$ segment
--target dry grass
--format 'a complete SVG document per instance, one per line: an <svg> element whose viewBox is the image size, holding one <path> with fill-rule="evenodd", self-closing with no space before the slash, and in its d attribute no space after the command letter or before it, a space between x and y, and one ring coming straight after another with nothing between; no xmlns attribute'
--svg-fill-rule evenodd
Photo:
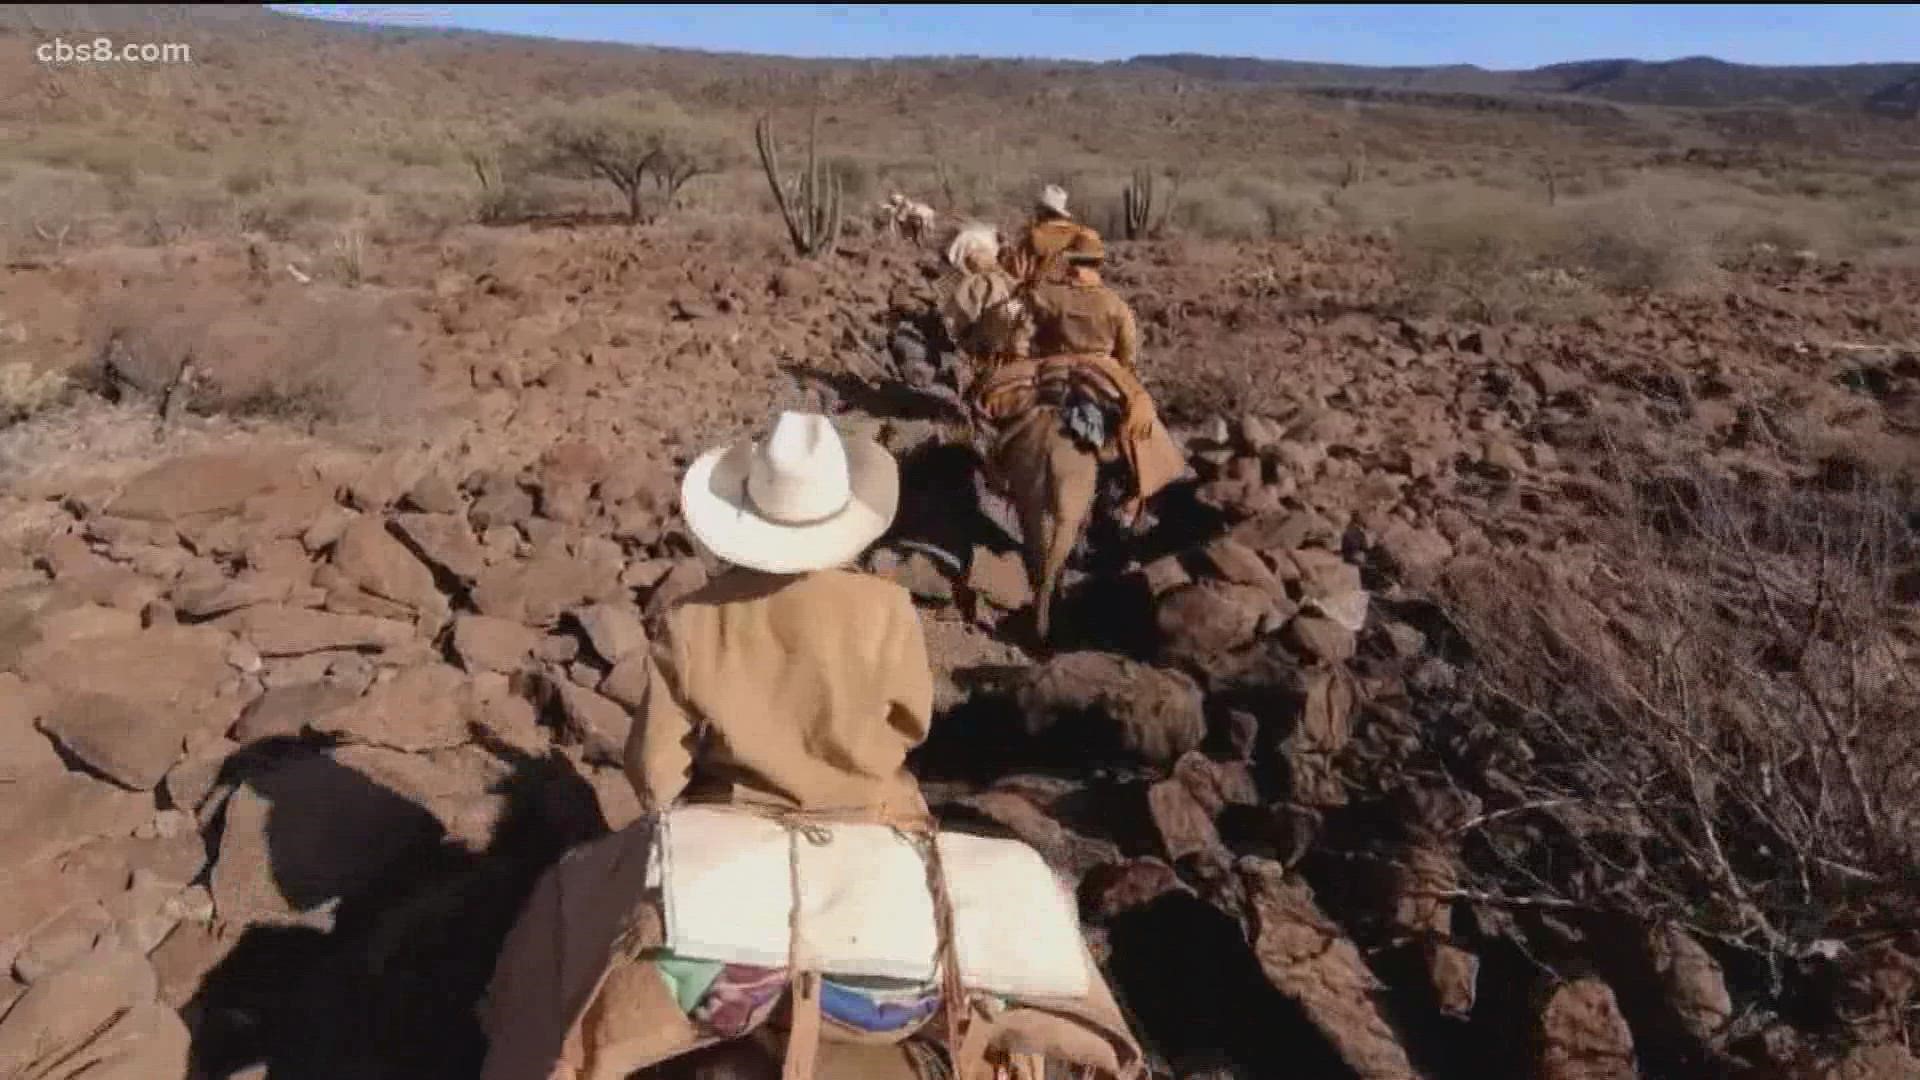
<svg viewBox="0 0 1920 1080"><path fill-rule="evenodd" d="M37 370L29 361L15 361L0 365L0 427L16 423L52 407L65 397L69 388L65 374L57 370Z"/></svg>
<svg viewBox="0 0 1920 1080"><path fill-rule="evenodd" d="M340 424L371 423L388 424L404 420L423 405L426 381L406 341L392 329L379 297L316 286L279 285L249 303L210 293L184 293L164 285L140 286L103 303L92 319L99 335L94 383L111 396L128 394L158 400L188 372L184 400L189 411Z"/></svg>

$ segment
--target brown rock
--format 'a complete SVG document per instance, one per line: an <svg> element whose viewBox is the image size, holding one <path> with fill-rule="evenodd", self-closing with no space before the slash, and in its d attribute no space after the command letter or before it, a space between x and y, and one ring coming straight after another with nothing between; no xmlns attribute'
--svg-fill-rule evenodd
<svg viewBox="0 0 1920 1080"><path fill-rule="evenodd" d="M91 603L85 603L47 615L40 622L40 639L43 644L58 644L107 637L125 637L136 633L143 628L139 616L132 612Z"/></svg>
<svg viewBox="0 0 1920 1080"><path fill-rule="evenodd" d="M1210 818L1216 818L1228 805L1257 806L1261 800L1250 768L1243 761L1229 762L1216 761L1198 752L1189 752L1175 764L1174 778L1181 783Z"/></svg>
<svg viewBox="0 0 1920 1080"><path fill-rule="evenodd" d="M436 471L427 473L409 492L406 497L407 504L419 512L430 515L457 515L463 508L463 502L456 485L445 474Z"/></svg>
<svg viewBox="0 0 1920 1080"><path fill-rule="evenodd" d="M427 461L417 452L400 451L382 454L355 475L348 487L349 498L354 507L368 513L379 513L391 506L423 479L428 469Z"/></svg>
<svg viewBox="0 0 1920 1080"><path fill-rule="evenodd" d="M651 665L650 656L644 652L629 657L615 666L598 687L599 693L629 709L637 710L643 706L649 685Z"/></svg>
<svg viewBox="0 0 1920 1080"><path fill-rule="evenodd" d="M0 1020L0 1076L70 1077L99 1075L101 1071L88 1069L115 1028L155 1001L158 981L144 957L114 942L105 943L58 972L38 981ZM172 1045L157 1045L148 1049L155 1054L176 1053L178 1060L154 1060L148 1076L184 1076L186 1040L178 1037Z"/></svg>
<svg viewBox="0 0 1920 1080"><path fill-rule="evenodd" d="M1707 1043L1719 1036L1733 1015L1733 1008L1721 966L1705 948L1681 927L1667 923L1652 930L1648 936L1648 949L1653 966L1666 992L1668 1006L1690 1036L1702 1043Z"/></svg>
<svg viewBox="0 0 1920 1080"><path fill-rule="evenodd" d="M11 673L0 673L0 784L39 774L59 773L66 769L51 739L37 728L36 723L47 711L54 699L48 691Z"/></svg>
<svg viewBox="0 0 1920 1080"><path fill-rule="evenodd" d="M507 487L489 491L474 502L467 515L473 527L484 532L496 526L519 526L534 516L535 506L531 495L517 487Z"/></svg>
<svg viewBox="0 0 1920 1080"><path fill-rule="evenodd" d="M1307 806L1330 806L1345 803L1345 789L1335 773L1334 760L1351 739L1356 697L1351 678L1341 669L1322 669L1304 673L1304 696L1301 712L1281 748L1295 801Z"/></svg>
<svg viewBox="0 0 1920 1080"><path fill-rule="evenodd" d="M1274 610L1275 602L1269 594L1249 586L1209 581L1175 588L1162 596L1155 605L1155 623L1161 639L1161 654L1169 661L1180 663L1201 663L1253 639L1264 617Z"/></svg>
<svg viewBox="0 0 1920 1080"><path fill-rule="evenodd" d="M1562 985L1551 994L1540 1017L1541 1051L1538 1074L1542 1080L1636 1080L1633 1036L1610 987L1596 978L1583 978Z"/></svg>
<svg viewBox="0 0 1920 1080"><path fill-rule="evenodd" d="M216 621L217 625L247 639L263 657L290 657L316 653L350 650L384 650L397 648L413 641L414 629L407 623L358 615L346 615L278 605L262 605L235 612Z"/></svg>
<svg viewBox="0 0 1920 1080"><path fill-rule="evenodd" d="M1178 779L1168 779L1150 785L1146 792L1147 807L1162 853L1172 862L1191 855L1217 855L1225 857L1227 853L1215 828L1212 815L1196 800L1192 791Z"/></svg>
<svg viewBox="0 0 1920 1080"><path fill-rule="evenodd" d="M1340 529L1310 509L1264 514L1236 525L1229 536L1258 552L1289 552L1309 546L1329 546L1337 542Z"/></svg>
<svg viewBox="0 0 1920 1080"><path fill-rule="evenodd" d="M1169 766L1187 752L1198 747L1206 732L1200 687L1183 674L1148 667L1115 655L1088 652L1062 654L1031 670L1015 694L1029 734L1039 734L1063 723L1087 724L1096 737L1111 744L1113 748L1154 765Z"/></svg>
<svg viewBox="0 0 1920 1080"><path fill-rule="evenodd" d="M490 568L481 575L470 596L479 613L535 626L551 626L567 610L603 599L612 599L620 594L617 569L607 570L577 558L546 554L525 563L505 563Z"/></svg>
<svg viewBox="0 0 1920 1080"><path fill-rule="evenodd" d="M413 552L433 567L454 578L469 584L477 580L486 567L485 554L464 518L453 514L402 514L395 517L394 525Z"/></svg>
<svg viewBox="0 0 1920 1080"><path fill-rule="evenodd" d="M98 941L113 928L114 919L101 904L89 901L72 906L34 932L15 956L12 966L13 976L29 986L49 975L53 974L91 952Z"/></svg>
<svg viewBox="0 0 1920 1080"><path fill-rule="evenodd" d="M60 871L77 883L85 893L108 897L125 889L135 877L145 876L182 890L206 868L206 848L190 816L177 810L157 813L130 834L93 841L59 857Z"/></svg>
<svg viewBox="0 0 1920 1080"><path fill-rule="evenodd" d="M220 774L228 757L239 748L239 744L221 737L190 749L186 756L172 767L163 781L162 787L171 805L197 814L219 783Z"/></svg>
<svg viewBox="0 0 1920 1080"><path fill-rule="evenodd" d="M1076 877L1097 866L1120 861L1120 850L1110 842L1093 840L1078 835L1047 815L1031 800L1015 792L995 790L961 799L958 804L986 817L1012 832L1022 841L1035 849L1050 866Z"/></svg>
<svg viewBox="0 0 1920 1080"><path fill-rule="evenodd" d="M1333 665L1341 664L1352 658L1356 650L1355 633L1332 619L1321 616L1304 614L1295 617L1287 625L1283 633L1283 640L1309 662Z"/></svg>
<svg viewBox="0 0 1920 1080"><path fill-rule="evenodd" d="M1486 466L1509 476L1515 476L1526 471L1528 467L1526 459L1519 449L1510 443L1498 438L1492 438L1485 441L1482 451L1481 460Z"/></svg>
<svg viewBox="0 0 1920 1080"><path fill-rule="evenodd" d="M455 618L453 626L453 645L455 654L463 668L470 673L489 671L511 674L529 666L535 652L541 644L541 635L518 622L481 615L460 614Z"/></svg>
<svg viewBox="0 0 1920 1080"><path fill-rule="evenodd" d="M1369 596L1363 586L1360 570L1331 552L1306 549L1290 552L1287 558L1299 580L1303 609L1326 617L1350 632L1357 633L1364 627L1369 605Z"/></svg>
<svg viewBox="0 0 1920 1080"><path fill-rule="evenodd" d="M344 579L365 592L423 614L445 616L448 603L436 586L431 571L386 529L381 519L366 516L350 525L335 545L331 561Z"/></svg>
<svg viewBox="0 0 1920 1080"><path fill-rule="evenodd" d="M264 604L284 604L297 584L291 577L257 574L247 574L234 578L223 578L180 583L169 596L176 611L193 619L208 619L247 607Z"/></svg>
<svg viewBox="0 0 1920 1080"><path fill-rule="evenodd" d="M592 486L608 475L612 468L606 455L591 443L578 440L556 443L543 454L537 467L542 483L571 482Z"/></svg>
<svg viewBox="0 0 1920 1080"><path fill-rule="evenodd" d="M1103 923L1127 912L1147 905L1169 893L1192 893L1170 866L1157 859L1138 858L1094 868L1088 872L1081 889L1089 919Z"/></svg>
<svg viewBox="0 0 1920 1080"><path fill-rule="evenodd" d="M977 544L973 549L968 571L967 586L976 596L1001 611L1018 611L1031 602L1032 594L1023 563L1017 552L997 553Z"/></svg>
<svg viewBox="0 0 1920 1080"><path fill-rule="evenodd" d="M954 600L954 586L945 567L923 552L909 551L898 564L886 572L886 576L908 590L914 598L943 605Z"/></svg>
<svg viewBox="0 0 1920 1080"><path fill-rule="evenodd" d="M1277 593L1280 589L1280 581L1254 550L1229 537L1220 537L1210 542L1201 549L1200 556L1213 577L1230 583L1254 587L1269 593Z"/></svg>
<svg viewBox="0 0 1920 1080"><path fill-rule="evenodd" d="M644 651L648 646L649 640L638 612L626 604L602 603L583 608L575 614L595 652L610 665L617 665L630 655Z"/></svg>
<svg viewBox="0 0 1920 1080"><path fill-rule="evenodd" d="M298 479L294 459L286 452L264 452L258 448L242 452L222 452L185 457L166 462L134 478L104 512L112 516L150 522L176 522L188 517L234 511L253 496Z"/></svg>
<svg viewBox="0 0 1920 1080"><path fill-rule="evenodd" d="M1278 863L1250 857L1241 859L1236 867L1248 898L1256 957L1270 982L1299 1005L1309 1021L1325 1036L1356 1076L1381 1080L1409 1080L1417 1074L1373 998L1380 988L1356 946L1319 910L1306 883L1290 879Z"/></svg>
<svg viewBox="0 0 1920 1080"><path fill-rule="evenodd" d="M681 600L702 588L708 583L708 574L705 567L697 560L691 559L678 560L647 600L646 615L649 620L658 619Z"/></svg>
<svg viewBox="0 0 1920 1080"><path fill-rule="evenodd" d="M424 754L407 753L373 746L349 746L330 751L330 757L340 766L355 771L383 789L393 792L432 815L447 841L458 842L473 851L485 850L508 805L505 795L498 792L508 775L508 767L489 752L470 747Z"/></svg>
<svg viewBox="0 0 1920 1080"><path fill-rule="evenodd" d="M205 628L173 627L64 644L44 643L29 650L22 660L22 671L54 692L55 699L39 726L88 766L135 790L150 790L184 752L187 738L197 732L221 729L230 724L244 702L237 696L233 671L228 662L228 636Z"/></svg>
<svg viewBox="0 0 1920 1080"><path fill-rule="evenodd" d="M433 663L406 669L385 682L377 682L366 694L337 709L309 719L308 724L317 731L357 743L407 751L421 751L459 746L469 741L472 698L466 675L447 664Z"/></svg>
<svg viewBox="0 0 1920 1080"><path fill-rule="evenodd" d="M557 696L570 738L585 749L588 762L620 764L633 719L626 709L599 694L565 682L549 682L550 690Z"/></svg>
<svg viewBox="0 0 1920 1080"><path fill-rule="evenodd" d="M624 772L611 768L588 768L584 775L592 790L600 816L609 830L618 831L630 825L642 815L643 809L638 796Z"/></svg>
<svg viewBox="0 0 1920 1080"><path fill-rule="evenodd" d="M675 564L672 560L660 559L646 559L633 562L622 574L620 581L624 587L642 590L652 589L659 585L673 568Z"/></svg>
<svg viewBox="0 0 1920 1080"><path fill-rule="evenodd" d="M475 719L493 738L513 749L532 756L543 756L550 746L546 732L540 725L534 704L515 692L511 680L505 675L490 673L473 678Z"/></svg>
<svg viewBox="0 0 1920 1080"><path fill-rule="evenodd" d="M1177 556L1169 555L1156 560L1143 567L1140 573L1150 595L1157 598L1183 585L1189 584L1192 580Z"/></svg>
<svg viewBox="0 0 1920 1080"><path fill-rule="evenodd" d="M216 935L210 927L194 922L183 922L174 929L148 958L157 978L159 1000L170 1008L181 1009L196 995L206 975L224 959L232 946Z"/></svg>
<svg viewBox="0 0 1920 1080"><path fill-rule="evenodd" d="M581 651L581 644L577 637L570 634L553 633L542 636L536 646L535 657L544 663L557 666L571 665L579 656Z"/></svg>
<svg viewBox="0 0 1920 1080"><path fill-rule="evenodd" d="M234 725L230 733L232 739L242 743L280 736L298 736L312 724L316 725L329 714L355 701L361 694L357 688L324 681L318 681L271 689L253 702Z"/></svg>
<svg viewBox="0 0 1920 1080"><path fill-rule="evenodd" d="M1380 536L1378 551L1389 569L1410 585L1419 586L1430 584L1453 554L1451 545L1435 531L1397 523Z"/></svg>

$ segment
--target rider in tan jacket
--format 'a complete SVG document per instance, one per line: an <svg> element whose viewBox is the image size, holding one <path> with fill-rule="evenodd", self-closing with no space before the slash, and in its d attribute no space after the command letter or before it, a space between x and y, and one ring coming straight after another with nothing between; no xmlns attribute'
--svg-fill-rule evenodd
<svg viewBox="0 0 1920 1080"><path fill-rule="evenodd" d="M1089 232L1076 237L1063 253L1067 273L1061 279L1042 282L1033 287L1030 300L1035 325L1029 354L1038 357L1079 354L1110 355L1130 369L1136 369L1139 336L1136 321L1126 302L1101 280L1099 269L1104 260L1104 245L1098 236Z"/></svg>

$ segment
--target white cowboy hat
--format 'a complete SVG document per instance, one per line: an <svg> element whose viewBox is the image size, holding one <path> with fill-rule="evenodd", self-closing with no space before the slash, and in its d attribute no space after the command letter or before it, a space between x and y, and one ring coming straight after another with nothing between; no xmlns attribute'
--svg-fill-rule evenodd
<svg viewBox="0 0 1920 1080"><path fill-rule="evenodd" d="M825 416L784 410L766 440L707 451L689 467L682 484L682 514L693 536L725 562L771 573L794 573L838 567L853 561L889 528L900 501L898 464L880 444L864 438L843 439Z"/></svg>
<svg viewBox="0 0 1920 1080"><path fill-rule="evenodd" d="M1065 217L1071 216L1067 208L1068 202L1068 193L1058 185L1050 184L1044 187L1038 198L1038 205Z"/></svg>

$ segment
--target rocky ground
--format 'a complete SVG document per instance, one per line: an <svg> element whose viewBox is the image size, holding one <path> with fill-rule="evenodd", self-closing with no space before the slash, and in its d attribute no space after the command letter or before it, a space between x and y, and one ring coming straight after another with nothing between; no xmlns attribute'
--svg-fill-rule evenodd
<svg viewBox="0 0 1920 1080"><path fill-rule="evenodd" d="M759 424L780 404L824 405L880 432L908 471L901 522L871 558L921 602L939 674L940 721L914 764L946 817L1023 837L1078 881L1089 936L1165 1076L1903 1076L1920 1069L1905 1048L1917 961L1908 905L1812 930L1829 948L1755 948L1736 917L1645 906L1608 883L1606 861L1679 859L1596 807L1539 797L1551 747L1487 697L1474 598L1581 606L1632 653L1640 567L1615 536L1649 477L1795 491L1867 476L1911 480L1920 391L1920 290L1913 276L1834 265L1752 265L1698 294L1614 301L1579 324L1491 327L1390 314L1394 270L1383 246L1350 240L1252 247L1120 246L1113 276L1148 328L1146 374L1192 456L1193 474L1162 500L1155 529L1125 548L1092 544L1069 584L1052 649L1031 648L1021 615L1029 597L1001 506L981 495L972 457L944 440L947 404L897 379L895 328L924 310L934 269L925 253L861 240L821 267L767 260L759 236L589 229L477 231L383 253L363 287L394 334L366 383L416 374L431 403L378 448L323 430L194 414L161 426L137 392L115 406L90 399L0 434L9 520L0 554L0 881L0 1075L41 1079L194 1076L471 1076L482 1048L470 1011L521 896L558 853L636 815L618 764L651 620L710 573L675 520L676 471L693 451ZM84 361L99 347L92 305L37 296L210 308L198 325L330 300L211 246L147 266L114 251L6 271L0 297L43 350ZM1911 677L1919 628L1912 535L1888 548L1887 655Z"/></svg>

